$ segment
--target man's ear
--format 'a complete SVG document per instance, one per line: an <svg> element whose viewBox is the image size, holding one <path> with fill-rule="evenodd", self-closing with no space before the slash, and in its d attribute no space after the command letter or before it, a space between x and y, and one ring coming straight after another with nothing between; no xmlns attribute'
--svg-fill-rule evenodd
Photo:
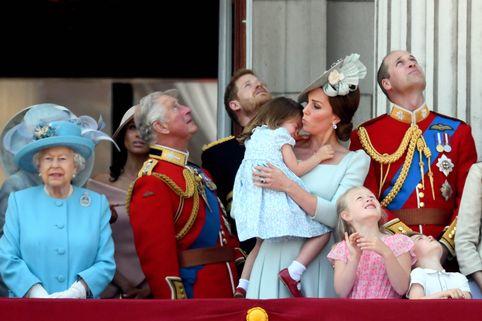
<svg viewBox="0 0 482 321"><path fill-rule="evenodd" d="M384 91L388 91L392 88L390 80L387 78L383 79L382 79L381 83L382 87L386 90Z"/></svg>
<svg viewBox="0 0 482 321"><path fill-rule="evenodd" d="M240 110L241 108L241 107L240 103L236 100L233 100L229 102L229 108L234 111Z"/></svg>
<svg viewBox="0 0 482 321"><path fill-rule="evenodd" d="M170 133L170 132L166 124L163 122L157 120L157 121L154 122L152 126L155 131L162 134L166 134L166 135Z"/></svg>

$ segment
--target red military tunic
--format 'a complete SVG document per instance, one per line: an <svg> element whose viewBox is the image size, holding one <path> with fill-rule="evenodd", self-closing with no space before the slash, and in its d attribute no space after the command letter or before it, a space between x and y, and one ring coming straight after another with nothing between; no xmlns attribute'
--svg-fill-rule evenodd
<svg viewBox="0 0 482 321"><path fill-rule="evenodd" d="M161 146L151 146L150 156L132 187L129 210L131 223L133 229L136 248L142 268L153 294L157 298L223 298L232 297L238 278L234 262L243 259L236 237L232 236L227 227L215 191L215 186L201 169L186 165L187 154Z"/></svg>
<svg viewBox="0 0 482 321"><path fill-rule="evenodd" d="M389 220L399 216L402 221L406 218L409 227L424 234L438 237L446 226L456 218L466 177L470 167L477 159L475 146L470 127L462 121L430 111L425 105L412 112L394 105L390 114L380 116L361 125L365 129L371 143L372 148L363 145L360 139L360 128L352 133L350 150L356 150L362 148L370 155L370 149L374 149L381 154L394 154L401 144L412 123L416 124L423 133L424 141L431 154L431 162L430 169L433 174L433 183L431 182L428 169L428 159L426 155L422 155L424 175L422 180L419 158L421 153L415 148L414 157L411 163L405 180L393 200L386 205ZM391 164L385 182L383 180L388 168L387 163L383 167L383 173L379 162L372 159L366 180L364 185L382 200L392 189L407 157L407 149L399 159ZM399 211L407 209L425 209L414 211ZM433 188L434 199L432 193L432 184Z"/></svg>

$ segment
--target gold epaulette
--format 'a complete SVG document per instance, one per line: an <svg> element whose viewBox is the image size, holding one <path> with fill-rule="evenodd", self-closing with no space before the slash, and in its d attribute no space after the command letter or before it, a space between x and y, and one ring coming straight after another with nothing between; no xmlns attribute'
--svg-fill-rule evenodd
<svg viewBox="0 0 482 321"><path fill-rule="evenodd" d="M230 140L235 138L235 136L231 135L223 138L221 138L208 144L203 145L202 150L203 151L204 151L210 148L219 144Z"/></svg>
<svg viewBox="0 0 482 321"><path fill-rule="evenodd" d="M455 250L455 242L456 224L457 218L455 218L450 225L450 226L446 227L446 228L439 241L446 247L450 254L450 255L454 257L456 255Z"/></svg>
<svg viewBox="0 0 482 321"><path fill-rule="evenodd" d="M384 224L383 226L386 230L392 234L405 234L405 235L411 232L413 232L413 230L411 229L405 224L397 218L395 218Z"/></svg>
<svg viewBox="0 0 482 321"><path fill-rule="evenodd" d="M136 183L137 179L143 176L147 175L151 175L154 168L157 164L158 160L153 159L149 159L144 162L144 163L138 174L137 178L130 184L128 189L126 195L125 205L127 213L129 216L130 203L135 183Z"/></svg>
<svg viewBox="0 0 482 321"><path fill-rule="evenodd" d="M159 161L155 159L151 158L149 158L149 159L145 161L142 167L138 173L138 177L141 177L147 175L151 175L153 170Z"/></svg>
<svg viewBox="0 0 482 321"><path fill-rule="evenodd" d="M179 277L170 276L166 276L165 279L171 291L171 299L187 299L187 295L186 295L183 283L181 278Z"/></svg>

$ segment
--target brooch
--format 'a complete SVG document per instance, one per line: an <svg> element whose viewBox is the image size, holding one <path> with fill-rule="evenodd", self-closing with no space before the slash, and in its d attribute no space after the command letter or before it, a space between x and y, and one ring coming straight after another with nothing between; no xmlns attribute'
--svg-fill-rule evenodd
<svg viewBox="0 0 482 321"><path fill-rule="evenodd" d="M91 204L91 199L88 193L86 192L84 192L80 198L80 205L84 207L89 207Z"/></svg>

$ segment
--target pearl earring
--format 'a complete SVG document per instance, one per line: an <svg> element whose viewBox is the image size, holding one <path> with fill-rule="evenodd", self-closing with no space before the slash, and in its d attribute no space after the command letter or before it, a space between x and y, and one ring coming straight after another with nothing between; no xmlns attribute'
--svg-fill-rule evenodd
<svg viewBox="0 0 482 321"><path fill-rule="evenodd" d="M75 172L72 177L73 178L77 177L76 176Z"/></svg>
<svg viewBox="0 0 482 321"><path fill-rule="evenodd" d="M335 131L337 128L337 124L335 123L333 123L332 126Z"/></svg>

